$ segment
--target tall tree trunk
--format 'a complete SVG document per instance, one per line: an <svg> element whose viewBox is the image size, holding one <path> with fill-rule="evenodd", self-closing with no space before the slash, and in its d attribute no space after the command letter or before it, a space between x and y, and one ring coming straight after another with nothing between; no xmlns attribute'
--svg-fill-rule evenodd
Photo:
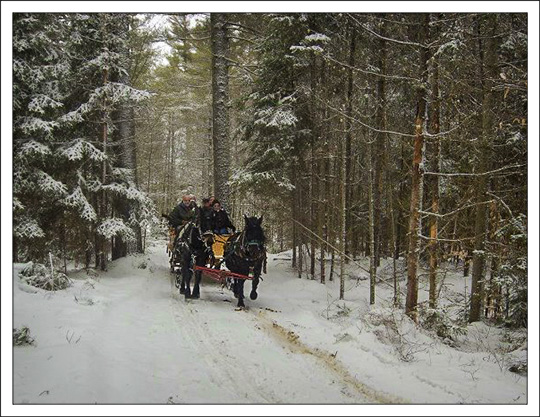
<svg viewBox="0 0 540 417"><path fill-rule="evenodd" d="M18 240L14 235L13 240L13 252L12 257L13 263L15 263L19 262L18 249Z"/></svg>
<svg viewBox="0 0 540 417"><path fill-rule="evenodd" d="M380 261L382 246L382 209L383 181L382 171L383 165L383 158L385 135L383 132L386 128L385 124L386 110L386 86L384 77L381 76L377 78L377 100L376 125L379 130L376 134L375 153L372 152L373 160L372 164L374 169L374 186L372 190L374 202L374 243L373 247L376 266L380 266ZM386 75L386 41L383 39L375 43L377 50L377 63L381 75ZM385 32L384 20L379 30L383 37Z"/></svg>
<svg viewBox="0 0 540 417"><path fill-rule="evenodd" d="M394 291L393 302L395 307L399 306L400 301L399 298L399 285L397 277L397 273L396 256L394 256L396 249L397 242L396 239L396 231L394 214L393 193L390 181L387 187L387 200L389 217L390 229L390 237L389 241L391 242L392 258L393 287ZM388 167L388 145L385 148L385 163ZM387 166L386 170L389 172Z"/></svg>
<svg viewBox="0 0 540 417"><path fill-rule="evenodd" d="M367 158L368 167L367 171L368 179L368 195L369 227L370 255L370 304L375 304L375 288L376 270L377 266L376 261L375 238L375 220L374 194L373 190L374 186L374 176L372 158L372 150L373 144L368 138L367 150L368 150Z"/></svg>
<svg viewBox="0 0 540 417"><path fill-rule="evenodd" d="M346 162L347 156L346 149L347 147L345 142L343 142L341 148L341 167L340 198L340 245L339 249L340 253L340 300L344 299L345 283L345 269L346 259L345 255L346 243L346 186L347 182L346 171Z"/></svg>
<svg viewBox="0 0 540 417"><path fill-rule="evenodd" d="M429 307L436 308L437 288L438 248L438 217L434 215L430 220L430 230L429 253L430 258L429 289ZM439 75L437 58L433 58L432 69L432 89L430 125L432 134L437 135L440 131L440 107L439 84ZM438 214L439 208L439 191L440 183L438 175L433 175L430 180L432 197L431 210L434 214ZM436 136L433 140L433 166L432 171L436 173L440 172L440 138Z"/></svg>
<svg viewBox="0 0 540 417"><path fill-rule="evenodd" d="M327 179L326 179L324 174L325 170L325 159L326 155L322 154L319 163L319 200L317 209L318 213L318 234L324 240L320 244L320 282L324 284L326 271L325 268L325 251L327 235L326 234L326 212L325 208L326 190ZM326 141L326 138L322 139Z"/></svg>
<svg viewBox="0 0 540 417"><path fill-rule="evenodd" d="M217 199L220 200L223 206L227 207L229 203L230 192L228 183L231 160L229 129L229 87L228 64L227 60L228 56L229 42L227 35L226 20L226 14L218 13L211 13L210 21L211 27L212 51L212 126L214 166L214 192Z"/></svg>
<svg viewBox="0 0 540 417"><path fill-rule="evenodd" d="M105 103L103 112L102 135L103 154L107 156L108 128L108 124L107 120L108 118L107 103ZM106 270L107 258L107 240L103 237L100 236L99 241L99 265L101 270ZM106 193L104 189L101 194L100 211L100 218L102 221L106 218L107 210ZM102 184L105 185L107 181L107 161L104 159L102 166ZM107 85L109 73L108 69L103 69L103 85Z"/></svg>
<svg viewBox="0 0 540 417"><path fill-rule="evenodd" d="M315 206L316 202L315 177L316 167L314 153L314 139L312 134L310 146L311 159L310 168L310 201L310 222L309 222L312 232L315 230L315 226L317 225L315 213L316 208ZM316 240L312 233L310 234L310 275L311 279L315 279L315 272L316 250Z"/></svg>
<svg viewBox="0 0 540 417"><path fill-rule="evenodd" d="M323 237L325 244L321 245L321 282L324 283L326 278L325 275L326 271L325 254L325 250L327 253L331 250L326 243L330 238L329 224L333 215L328 209L328 195L330 188L330 176L331 172L330 155L330 139L328 136L328 130L324 128L325 151L323 156L324 160L322 164L324 173L323 178L324 181L323 186L322 205L323 213ZM324 117L325 121L327 117L327 107L325 104Z"/></svg>
<svg viewBox="0 0 540 417"><path fill-rule="evenodd" d="M405 240L404 236L404 210L406 190L405 183L406 168L405 165L405 141L401 141L401 149L399 163L399 182L398 205L398 211L396 223L396 235L394 259L398 259L401 252L402 244Z"/></svg>
<svg viewBox="0 0 540 417"><path fill-rule="evenodd" d="M298 228L296 223L298 220L298 209L297 205L298 197L297 198L298 190L298 181L296 175L296 164L292 164L292 176L294 184L294 188L292 192L291 191L292 196L291 201L292 201L292 205L291 209L293 222L292 223L292 263L291 267L296 269L297 263L297 254L298 232Z"/></svg>
<svg viewBox="0 0 540 417"><path fill-rule="evenodd" d="M350 252L348 235L351 228L351 214L347 209L350 205L352 191L351 170L351 165L352 133L353 127L352 122L353 88L353 69L355 64L356 34L354 27L350 24L349 27L350 39L348 65L347 84L346 121L345 127L346 131L344 160L345 168L345 175L343 179L344 183L345 225L343 233L344 245L344 249L343 253L349 254Z"/></svg>
<svg viewBox="0 0 540 417"><path fill-rule="evenodd" d="M427 46L420 46L420 75L422 82L417 93L417 112L415 120L415 134L412 167L412 174L409 231L409 247L407 257L408 280L407 289L406 312L413 320L417 320L418 283L417 278L417 272L420 248L421 217L419 212L422 206L423 190L424 143L424 129L426 108L427 80L427 64L429 59ZM419 16L420 20L419 32L419 43L423 44L427 44L429 35L429 14L424 14Z"/></svg>
<svg viewBox="0 0 540 417"><path fill-rule="evenodd" d="M489 168L489 143L494 133L495 124L493 114L494 95L493 90L494 80L497 75L497 39L496 35L497 25L497 14L489 14L486 18L487 31L485 35L487 36L485 48L485 68L483 80L482 129L481 142L478 150L479 166L479 172L486 172ZM483 292L483 285L486 259L485 246L487 227L487 208L485 203L488 181L485 175L478 175L476 179L475 190L477 202L475 220L475 234L473 258L471 293L471 305L469 317L469 322L474 322L480 320ZM483 53L483 47L480 43L480 52Z"/></svg>
<svg viewBox="0 0 540 417"><path fill-rule="evenodd" d="M132 108L125 103L122 103L118 112L118 120L117 124L118 128L114 145L117 158L117 167L130 169L132 174L131 178L135 186L137 186L136 163L136 151L132 127L133 126L131 114ZM136 210L135 203L127 200L122 197L114 200L117 212L122 219L127 222L130 216L130 212ZM128 245L121 236L116 236L111 247L111 259L114 260L127 255L128 251ZM120 82L126 85L130 85L129 75L125 74L120 77ZM135 227L136 236L140 236L140 227Z"/></svg>

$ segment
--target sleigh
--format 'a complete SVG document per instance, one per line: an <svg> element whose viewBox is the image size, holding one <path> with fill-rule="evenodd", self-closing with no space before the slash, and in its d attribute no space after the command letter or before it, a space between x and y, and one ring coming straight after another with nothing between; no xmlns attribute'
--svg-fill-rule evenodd
<svg viewBox="0 0 540 417"><path fill-rule="evenodd" d="M224 262L224 252L226 243L233 234L228 234L222 235L216 234L214 237L214 242L212 246L212 250L214 259L214 263L206 266L199 266L195 265L194 269L202 272L203 275L220 283L224 286L228 283L227 279L235 279L250 280L254 277L231 272L224 268L223 264Z"/></svg>
<svg viewBox="0 0 540 417"><path fill-rule="evenodd" d="M215 234L214 237L214 242L212 246L212 249L216 263L220 263L223 259L225 246L227 242L233 234Z"/></svg>

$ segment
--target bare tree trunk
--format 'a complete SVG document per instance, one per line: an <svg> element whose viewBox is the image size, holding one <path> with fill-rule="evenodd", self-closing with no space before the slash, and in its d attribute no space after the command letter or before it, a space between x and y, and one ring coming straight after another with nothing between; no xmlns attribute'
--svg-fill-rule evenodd
<svg viewBox="0 0 540 417"><path fill-rule="evenodd" d="M221 201L222 205L226 207L229 203L230 192L228 183L231 160L229 132L229 86L228 65L227 61L229 45L229 41L227 36L226 19L226 14L218 13L211 13L210 21L211 27L212 49L212 92L213 128L212 132L213 136L214 168L214 192L217 199Z"/></svg>
<svg viewBox="0 0 540 417"><path fill-rule="evenodd" d="M349 254L350 251L348 235L351 228L351 214L347 209L350 205L352 191L351 168L352 131L353 127L351 121L352 116L353 94L353 70L355 63L356 35L355 29L349 24L350 40L348 65L347 86L346 118L345 129L346 131L344 159L345 169L344 181L348 181L344 183L345 219L345 226L343 231L344 247L342 254Z"/></svg>
<svg viewBox="0 0 540 417"><path fill-rule="evenodd" d="M406 313L416 322L417 318L418 285L417 275L420 247L421 217L419 212L422 206L423 188L424 144L424 130L426 107L427 74L428 48L423 45L420 50L420 73L422 81L422 85L418 88L417 107L417 112L415 122L415 134L412 167L411 199L410 208L409 237L409 248L407 258L408 278L406 308ZM427 44L429 25L429 14L424 14L419 17L421 20L419 42L423 44Z"/></svg>
<svg viewBox="0 0 540 417"><path fill-rule="evenodd" d="M393 254L395 253L396 249L396 239L395 224L393 204L393 195L392 188L389 183L387 187L387 192L388 210L390 218L389 220L390 226L390 241L392 245L392 260L393 286L394 291L393 300L394 306L398 307L400 302L399 297L399 285L397 277L397 273L396 258ZM388 156L386 156L385 160L388 161ZM387 146L385 152L387 153Z"/></svg>
<svg viewBox="0 0 540 417"><path fill-rule="evenodd" d="M303 247L302 240L300 240L298 251L298 269L297 274L298 272L298 278L302 278L303 264L303 260L304 256L303 251Z"/></svg>
<svg viewBox="0 0 540 417"><path fill-rule="evenodd" d="M315 198L316 194L315 185L315 177L316 167L314 155L314 140L312 135L310 147L311 149L311 163L309 164L310 168L310 222L309 222L312 231L315 230L316 222L315 212L316 208L315 206L316 202ZM310 234L310 245L311 249L310 258L310 275L311 279L315 279L315 272L316 250L316 241L314 236Z"/></svg>
<svg viewBox="0 0 540 417"><path fill-rule="evenodd" d="M406 169L405 168L405 141L401 141L401 151L399 165L399 173L400 179L399 183L398 206L398 213L397 217L395 249L394 258L398 259L401 252L401 243L405 240L403 236L404 232L404 211L402 207L404 204L406 194L404 177Z"/></svg>
<svg viewBox="0 0 540 417"><path fill-rule="evenodd" d="M369 222L370 257L370 304L375 304L375 284L377 263L376 262L375 237L375 231L374 194L373 190L374 184L374 176L372 160L372 142L368 140L367 149L368 151L367 156L368 170L367 168L368 182L368 200Z"/></svg>
<svg viewBox="0 0 540 417"><path fill-rule="evenodd" d="M297 261L297 252L298 232L298 228L295 221L298 221L297 205L298 181L296 175L296 166L297 165L293 164L292 169L292 176L294 183L294 188L292 192L292 196L291 201L292 201L292 205L291 209L293 222L292 223L292 263L291 267L296 269Z"/></svg>
<svg viewBox="0 0 540 417"><path fill-rule="evenodd" d="M106 107L108 103L105 103L103 115L102 132L103 155L107 155L108 129L108 113ZM106 270L107 258L107 242L105 238L101 237L99 239L99 265L101 270ZM100 211L100 217L102 221L105 218L107 209L106 193L104 189L101 194ZM102 184L105 185L107 181L107 161L104 159L102 166ZM103 69L103 85L107 85L109 73L108 69Z"/></svg>
<svg viewBox="0 0 540 417"><path fill-rule="evenodd" d="M332 242L330 247L331 255L331 259L329 277L329 281L333 281L335 270L335 252L334 245L339 236L340 220L338 210L328 211L327 241ZM338 162L338 157L329 160L328 171L328 178L330 178L332 174L335 179L329 187L329 193L333 195L339 195L339 184L335 184L340 179L340 174ZM336 151L336 156L339 155L339 150ZM330 151L327 155L331 155Z"/></svg>
<svg viewBox="0 0 540 417"><path fill-rule="evenodd" d="M437 279L438 257L438 217L434 215L430 220L430 231L429 252L430 257L429 294L429 306L435 309L437 301ZM439 84L438 62L436 58L433 58L432 71L432 98L430 124L432 134L437 135L440 131L440 107ZM431 191L432 195L431 212L438 214L439 208L439 191L440 183L438 175L433 175L431 179L432 190ZM435 137L433 145L433 172L440 172L440 137Z"/></svg>
<svg viewBox="0 0 540 417"><path fill-rule="evenodd" d="M319 163L319 173L320 177L319 186L319 202L317 212L318 210L318 234L325 240L320 243L320 282L324 284L325 282L325 276L326 272L325 267L325 249L327 236L326 235L326 211L325 207L326 191L326 186L327 180L324 175L324 171L325 161L321 160ZM324 154L322 157L324 158Z"/></svg>
<svg viewBox="0 0 540 417"><path fill-rule="evenodd" d="M377 100L376 125L381 131L376 133L375 153L371 153L374 157L371 163L374 168L374 186L372 190L374 202L374 243L373 247L376 266L380 266L380 261L382 246L382 209L383 181L382 171L385 134L384 132L385 128L386 94L386 86L384 76L377 77ZM386 41L383 39L374 44L377 46L377 62L381 75L386 75ZM379 30L382 36L384 36L385 29L383 21Z"/></svg>
<svg viewBox="0 0 540 417"><path fill-rule="evenodd" d="M346 185L347 181L346 172L346 161L347 157L346 148L347 148L346 143L342 143L341 150L341 172L340 195L340 244L339 248L340 254L340 300L344 299L345 283L345 264L346 256L345 258L346 238Z"/></svg>
<svg viewBox="0 0 540 417"><path fill-rule="evenodd" d="M493 86L497 73L497 40L496 36L497 14L490 14L486 16L487 36L485 52L485 70L483 80L482 129L481 143L479 149L479 172L486 172L489 167L489 143L494 132L493 104L494 100ZM486 261L485 246L487 227L487 208L485 203L487 188L487 180L486 175L478 175L476 179L475 187L477 203L475 221L475 235L472 272L471 297L471 305L469 319L471 323L480 320L483 295L483 285ZM483 48L480 43L480 53L483 53Z"/></svg>
<svg viewBox="0 0 540 417"><path fill-rule="evenodd" d="M18 240L14 235L13 240L13 253L12 257L13 263L15 263L19 262L18 247Z"/></svg>
<svg viewBox="0 0 540 417"><path fill-rule="evenodd" d="M329 185L330 177L329 141L329 139L326 135L325 139L327 143L325 147L326 151L324 156L323 169L324 174L323 178L324 180L322 202L323 215L322 219L323 225L323 237L325 242L328 242L330 238L329 224L331 220L332 215L327 206L328 194L330 189ZM323 244L321 247L321 283L325 282L326 267L325 258L326 254L330 250L327 244ZM325 109L325 115L327 114Z"/></svg>

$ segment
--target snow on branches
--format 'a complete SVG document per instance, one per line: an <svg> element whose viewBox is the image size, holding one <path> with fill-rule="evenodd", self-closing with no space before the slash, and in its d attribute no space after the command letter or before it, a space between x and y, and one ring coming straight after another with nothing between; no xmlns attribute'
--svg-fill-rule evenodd
<svg viewBox="0 0 540 417"><path fill-rule="evenodd" d="M67 187L61 182L56 180L51 176L43 171L37 170L36 175L37 173L37 183L42 192L46 193L50 193L63 196L63 195L67 194Z"/></svg>
<svg viewBox="0 0 540 417"><path fill-rule="evenodd" d="M22 158L40 157L51 155L51 150L48 146L38 142L34 140L30 140L22 145L20 149L19 154Z"/></svg>
<svg viewBox="0 0 540 417"><path fill-rule="evenodd" d="M71 161L77 161L81 160L85 157L87 157L91 160L98 162L104 161L107 157L104 153L89 142L83 139L79 138L74 140L69 143L67 147L60 151L61 155Z"/></svg>
<svg viewBox="0 0 540 417"><path fill-rule="evenodd" d="M97 228L97 233L106 238L109 239L117 235L121 236L125 241L135 241L135 236L132 229L124 223L122 219L114 217L116 218L105 219Z"/></svg>
<svg viewBox="0 0 540 417"><path fill-rule="evenodd" d="M90 95L87 101L83 103L76 109L63 116L60 120L67 122L80 122L84 121L84 117L90 113L102 110L106 107L113 107L126 102L139 102L153 96L150 92L136 89L124 84L113 82L108 83L95 89Z"/></svg>
<svg viewBox="0 0 540 417"><path fill-rule="evenodd" d="M36 220L28 216L23 216L18 219L18 223L14 225L13 232L14 236L20 238L30 239L35 238L40 238L44 237L44 233L42 229L39 225Z"/></svg>
<svg viewBox="0 0 540 417"><path fill-rule="evenodd" d="M285 106L275 108L271 107L257 111L256 114L257 119L255 122L256 125L262 125L262 126L278 128L278 129L285 128L293 126L297 123L298 119L295 115L292 108Z"/></svg>
<svg viewBox="0 0 540 417"><path fill-rule="evenodd" d="M63 103L60 102L44 94L36 94L32 99L28 105L28 109L33 112L41 114L44 114L47 109L51 108L51 109L63 107Z"/></svg>
<svg viewBox="0 0 540 417"><path fill-rule="evenodd" d="M23 132L25 134L29 134L40 131L49 134L51 133L53 129L59 126L59 123L53 120L49 121L34 117L24 117L20 119L19 127Z"/></svg>
<svg viewBox="0 0 540 417"><path fill-rule="evenodd" d="M80 211L80 217L84 220L91 222L93 222L97 219L97 215L94 209L90 203L89 203L80 187L76 187L74 191L62 201L68 206L78 208Z"/></svg>

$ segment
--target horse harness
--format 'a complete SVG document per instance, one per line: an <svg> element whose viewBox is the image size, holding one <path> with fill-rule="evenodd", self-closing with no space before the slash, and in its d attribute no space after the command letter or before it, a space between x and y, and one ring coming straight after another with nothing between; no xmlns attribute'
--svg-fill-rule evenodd
<svg viewBox="0 0 540 417"><path fill-rule="evenodd" d="M236 240L229 240L231 246L231 250L227 251L220 263L220 265L225 262L234 254L248 262L256 262L262 259L263 261L263 272L266 273L266 253L263 242L259 240L251 240L246 242L245 238L246 238L244 231L241 231ZM250 257L247 252L245 248L250 246L262 246L263 250L260 251L258 257ZM249 267L251 271L254 267Z"/></svg>

